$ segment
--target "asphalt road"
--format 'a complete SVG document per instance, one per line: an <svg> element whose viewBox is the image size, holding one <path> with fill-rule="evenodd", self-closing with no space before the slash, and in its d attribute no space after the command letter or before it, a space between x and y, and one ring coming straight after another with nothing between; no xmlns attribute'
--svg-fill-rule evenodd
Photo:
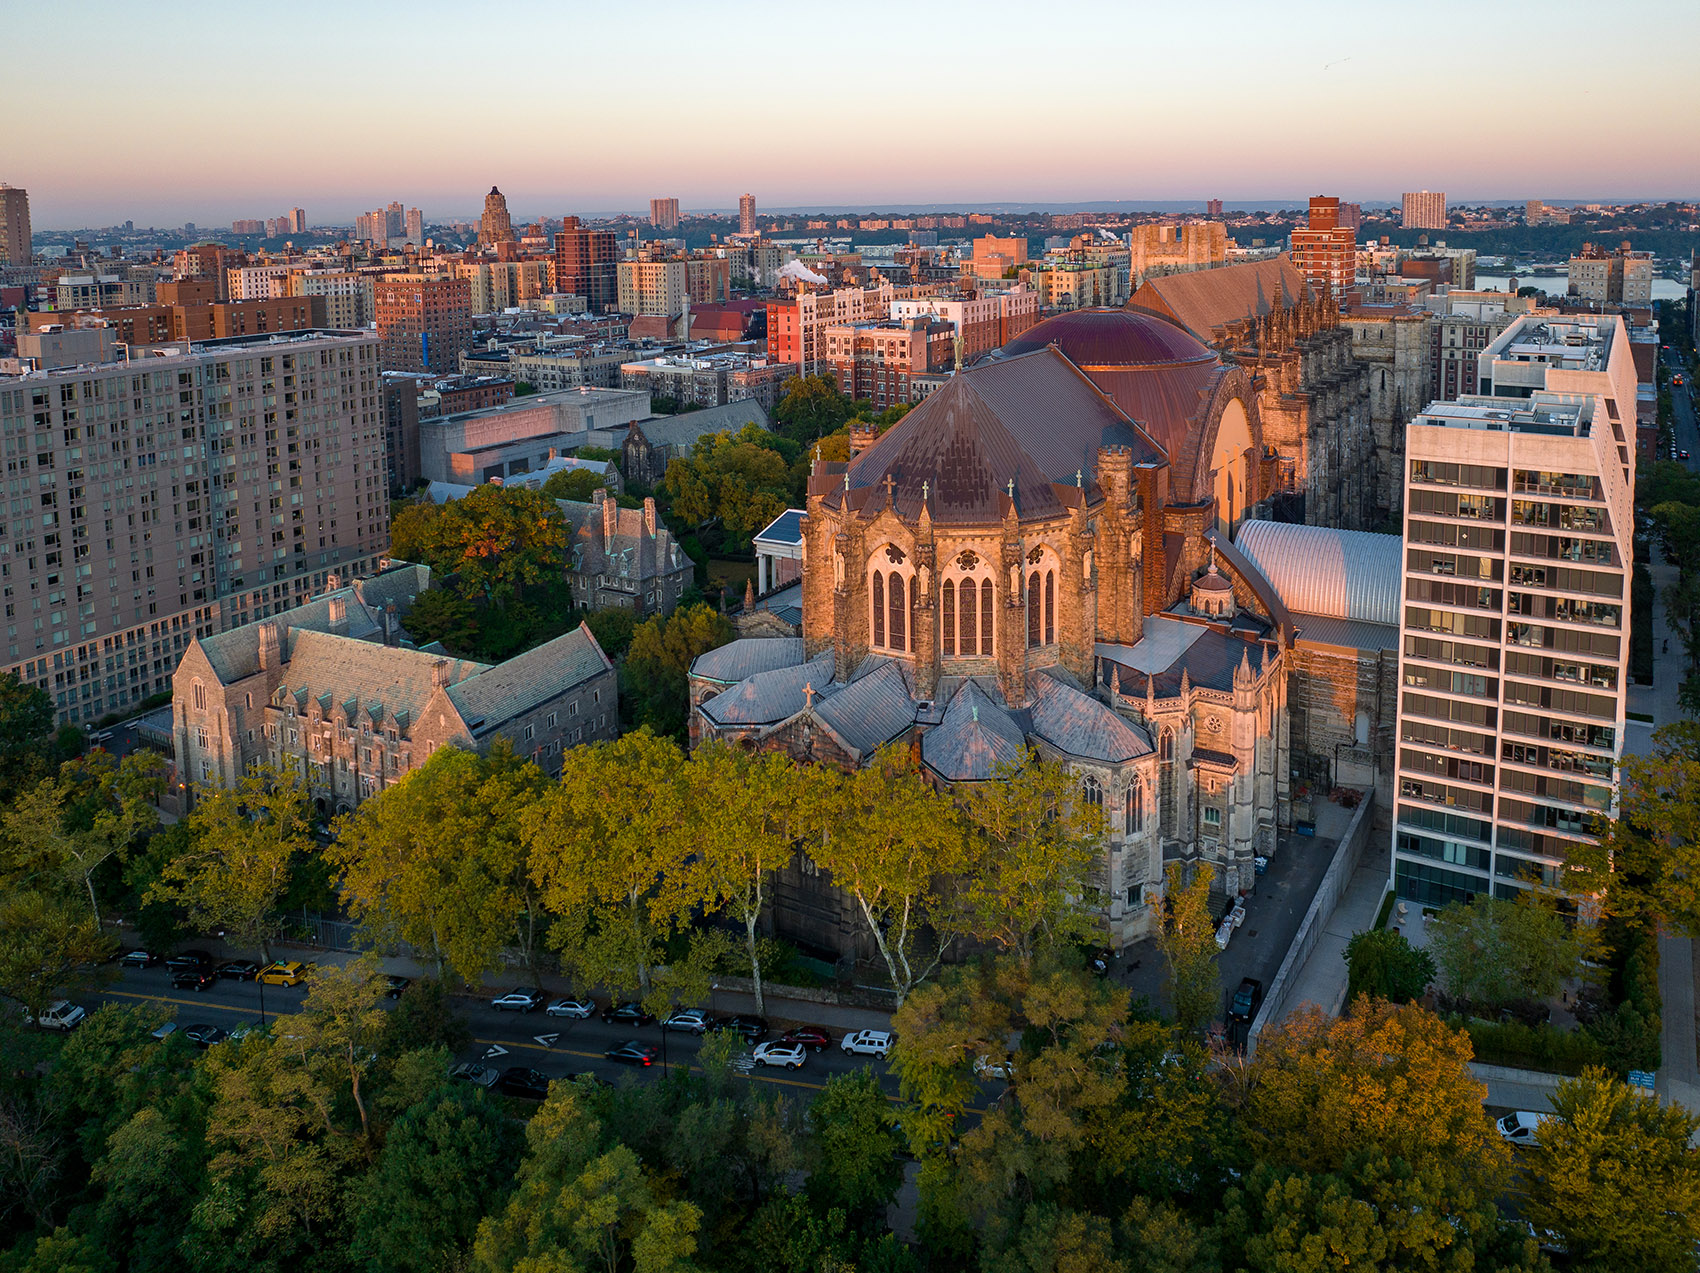
<svg viewBox="0 0 1700 1273"><path fill-rule="evenodd" d="M1688 384L1681 357L1675 349L1662 351L1666 363L1673 373L1684 374L1685 383L1681 386L1671 385L1671 394L1673 409L1673 437L1678 450L1687 450L1691 454L1686 466L1692 470L1700 467L1700 429L1697 429L1696 414L1692 397L1695 386Z"/></svg>
<svg viewBox="0 0 1700 1273"><path fill-rule="evenodd" d="M693 1067L702 1040L680 1032L663 1032L658 1025L643 1027L548 1017L542 1008L528 1014L493 1010L487 1000L462 998L456 1004L473 1031L474 1043L455 1060L481 1062L499 1070L511 1066L532 1067L553 1078L588 1071L617 1082L624 1075L642 1075L664 1069L660 1056L651 1070L606 1060L603 1052L630 1038L662 1048L669 1067ZM84 1002L156 1003L170 1010L180 1027L203 1022L227 1028L261 1019L261 988L258 983L222 980L205 992L174 989L163 966L144 969L122 968L115 983L101 992L84 997ZM836 1044L819 1054L809 1054L801 1070L791 1071L754 1066L747 1071L751 1080L794 1090L805 1100L832 1076L870 1067L889 1096L896 1097L898 1083L881 1058L845 1055ZM268 1018L298 1011L307 995L305 989L265 986L264 1005ZM993 1098L1002 1085L986 1085L983 1098ZM771 1039L783 1032L778 1021L772 1021ZM537 1036L558 1035L546 1044ZM507 1050L491 1058L493 1046Z"/></svg>

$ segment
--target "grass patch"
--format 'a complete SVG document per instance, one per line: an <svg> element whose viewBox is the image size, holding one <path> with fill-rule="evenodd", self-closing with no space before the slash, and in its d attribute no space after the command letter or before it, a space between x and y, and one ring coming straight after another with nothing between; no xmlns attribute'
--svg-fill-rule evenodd
<svg viewBox="0 0 1700 1273"><path fill-rule="evenodd" d="M1376 918L1373 928L1378 929L1385 927L1396 900L1395 890L1389 888L1386 892Z"/></svg>

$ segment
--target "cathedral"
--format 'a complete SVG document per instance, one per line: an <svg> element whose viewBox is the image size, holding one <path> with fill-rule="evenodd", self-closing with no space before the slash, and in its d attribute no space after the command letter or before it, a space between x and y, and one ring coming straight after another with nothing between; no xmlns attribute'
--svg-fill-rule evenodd
<svg viewBox="0 0 1700 1273"><path fill-rule="evenodd" d="M816 463L797 529L803 572L786 594L800 619L797 635L744 637L696 659L690 678L692 744L715 738L852 769L889 741L909 744L940 787L987 781L1030 748L1077 773L1085 798L1105 811L1108 831L1095 874L1107 942L1121 946L1154 932L1167 864L1211 864L1219 899L1251 887L1254 857L1277 851L1277 830L1293 823L1290 687L1308 655L1299 651L1313 618L1294 614L1265 570L1234 539L1267 515L1290 457L1265 437L1254 378L1168 319L1129 310L1083 310L1052 317L949 381L878 439L856 438L849 463ZM1346 532L1287 525L1277 553L1287 587L1335 614L1318 615L1340 669L1319 673L1329 692L1307 695L1322 718L1303 727L1321 746L1373 748L1394 717L1384 672L1398 615L1365 589L1388 561L1341 547ZM851 918L803 862L780 878L773 920L781 935L842 951L855 947Z"/></svg>

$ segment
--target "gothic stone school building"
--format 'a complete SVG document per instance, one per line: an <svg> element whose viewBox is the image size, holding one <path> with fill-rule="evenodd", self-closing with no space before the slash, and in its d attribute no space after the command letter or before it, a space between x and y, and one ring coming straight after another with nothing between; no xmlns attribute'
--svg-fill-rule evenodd
<svg viewBox="0 0 1700 1273"><path fill-rule="evenodd" d="M1385 749L1393 720L1391 671L1397 611L1365 603L1365 571L1397 571L1398 537L1374 536L1380 555L1342 552L1337 531L1289 525L1282 532L1321 538L1283 559L1289 583L1338 613L1324 649L1300 656L1305 627L1255 561L1232 544L1235 531L1266 511L1283 458L1263 441L1252 380L1176 325L1152 315L1104 310L1069 313L1036 326L994 358L960 373L849 462L816 464L802 521L801 635L741 639L696 659L690 677L692 745L713 737L853 769L886 742L909 742L940 787L988 781L1027 746L1078 773L1086 799L1104 808L1109 830L1093 881L1106 898L1106 940L1121 946L1154 932L1166 864L1212 864L1219 899L1251 886L1254 856L1273 853L1292 816L1292 681L1302 663L1325 682L1302 732L1324 749L1346 743ZM830 884L801 859L780 878L772 921L781 935L844 953L857 948L855 924Z"/></svg>

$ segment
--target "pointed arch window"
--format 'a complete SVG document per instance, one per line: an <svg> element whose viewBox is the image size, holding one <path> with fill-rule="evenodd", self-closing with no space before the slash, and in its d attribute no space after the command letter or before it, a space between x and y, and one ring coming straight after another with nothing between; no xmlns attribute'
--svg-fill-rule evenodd
<svg viewBox="0 0 1700 1273"><path fill-rule="evenodd" d="M955 608L956 586L953 581L945 581L941 586L941 614L942 652L945 657L954 656L956 649L956 629Z"/></svg>
<svg viewBox="0 0 1700 1273"><path fill-rule="evenodd" d="M1103 806L1103 789L1096 777L1088 774L1082 782L1082 798L1087 805L1102 810Z"/></svg>
<svg viewBox="0 0 1700 1273"><path fill-rule="evenodd" d="M905 593L905 585L903 577L894 571L889 578L889 632L891 649L900 652L906 650Z"/></svg>
<svg viewBox="0 0 1700 1273"><path fill-rule="evenodd" d="M203 683L196 679L192 686L192 697L194 709L198 711L204 711L206 706L205 693Z"/></svg>
<svg viewBox="0 0 1700 1273"><path fill-rule="evenodd" d="M1136 834L1143 831L1143 787L1141 782L1136 779L1129 787L1126 795L1125 830L1126 834Z"/></svg>
<svg viewBox="0 0 1700 1273"><path fill-rule="evenodd" d="M977 638L977 589L973 579L965 579L961 583L960 649L963 656L973 656L979 653Z"/></svg>
<svg viewBox="0 0 1700 1273"><path fill-rule="evenodd" d="M1029 575L1027 593L1028 627L1028 647L1036 647L1041 644L1042 628L1040 574L1035 570Z"/></svg>
<svg viewBox="0 0 1700 1273"><path fill-rule="evenodd" d="M874 571L872 581L872 617L873 623L872 644L876 647L884 647L886 643L885 636L885 598L883 572Z"/></svg>
<svg viewBox="0 0 1700 1273"><path fill-rule="evenodd" d="M1050 645L1055 643L1055 571L1047 570L1044 583L1045 623L1044 644Z"/></svg>
<svg viewBox="0 0 1700 1273"><path fill-rule="evenodd" d="M993 630L994 610L992 582L988 578L980 583L980 639L981 653L986 656L991 656L994 652Z"/></svg>

